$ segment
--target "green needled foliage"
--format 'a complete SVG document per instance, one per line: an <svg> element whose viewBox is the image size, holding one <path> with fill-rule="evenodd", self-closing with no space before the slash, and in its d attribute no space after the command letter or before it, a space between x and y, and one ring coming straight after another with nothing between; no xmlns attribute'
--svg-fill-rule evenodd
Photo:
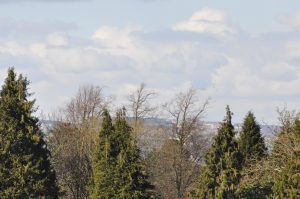
<svg viewBox="0 0 300 199"><path fill-rule="evenodd" d="M102 129L99 134L100 138L99 147L96 157L93 164L93 176L90 188L90 198L93 199L99 198L110 199L133 199L148 198L150 197L147 191L152 188L149 183L148 184L144 168L140 158L140 153L137 147L136 142L133 138L132 133L132 128L127 123L125 113L124 111L119 111L116 118L115 125L112 124L112 121L108 111L104 111Z"/></svg>
<svg viewBox="0 0 300 199"><path fill-rule="evenodd" d="M239 183L242 158L241 154L238 149L238 144L234 137L235 137L235 133L234 128L231 121L232 117L232 113L227 105L226 110L226 115L224 120L218 130L218 134L214 138L212 146L209 152L206 157L206 165L203 170L201 176L199 180L200 181L199 198L209 199L207 198L231 199L236 198L235 191L236 193L236 187Z"/></svg>
<svg viewBox="0 0 300 199"><path fill-rule="evenodd" d="M271 187L270 183L265 182L261 181L255 181L251 183L243 178L247 175L247 178L252 178L250 177L258 174L249 172L250 168L253 164L259 164L258 162L262 160L267 157L267 148L265 145L264 139L261 134L261 129L259 125L256 121L254 114L249 111L244 120L241 131L239 141L239 147L241 152L243 156L243 177L239 185L238 192L239 197L242 198L256 199L257 198L264 199L269 195L271 191Z"/></svg>
<svg viewBox="0 0 300 199"><path fill-rule="evenodd" d="M275 144L273 149L272 156L276 159L281 159L281 161L284 161L281 167L279 174L275 179L273 187L273 198L279 199L283 198L296 199L300 198L300 122L298 118L294 121L294 126L292 132L286 132L279 135L278 139Z"/></svg>
<svg viewBox="0 0 300 199"><path fill-rule="evenodd" d="M114 168L118 151L117 145L118 147L117 141L114 137L114 129L111 117L106 109L103 113L103 117L102 128L99 134L100 139L99 140L99 144L97 152L93 164L93 174L91 183L89 187L89 192L90 198L105 198L110 199L108 198L113 198L116 190L114 190L114 176L115 172Z"/></svg>
<svg viewBox="0 0 300 199"><path fill-rule="evenodd" d="M244 158L244 163L246 164L252 161L253 160L259 160L264 157L266 156L267 150L266 146L265 145L264 139L261 134L260 129L261 131L259 124L257 123L253 113L249 111L245 118L242 126L242 130L240 136L240 149Z"/></svg>
<svg viewBox="0 0 300 199"><path fill-rule="evenodd" d="M47 148L38 124L38 119L32 115L35 111L34 104L36 100L29 100L30 95L28 92L29 81L21 75L17 78L13 68L8 69L8 77L7 77L0 93L0 199L12 198L16 199L37 198L58 198L58 188L56 184L56 175L50 164L50 153Z"/></svg>

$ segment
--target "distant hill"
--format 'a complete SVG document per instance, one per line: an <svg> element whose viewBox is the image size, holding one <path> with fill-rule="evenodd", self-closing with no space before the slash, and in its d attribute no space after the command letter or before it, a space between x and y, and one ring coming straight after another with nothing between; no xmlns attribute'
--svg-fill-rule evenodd
<svg viewBox="0 0 300 199"><path fill-rule="evenodd" d="M155 149L159 149L164 142L168 139L171 139L173 136L171 130L172 123L170 120L159 118L147 118L143 121L145 122L144 131L140 136L139 145L142 151L146 153ZM270 125L261 125L261 131L266 143L268 147L272 147L271 146L276 134L280 131L280 126ZM203 130L199 133L203 134L203 136L207 137L209 141L216 135L220 124L220 122L211 122L203 121ZM41 128L45 135L49 134L48 133L50 127L51 128L58 122L49 120L40 120ZM235 128L238 132L241 130L241 124L234 124ZM129 118L129 121L133 119Z"/></svg>

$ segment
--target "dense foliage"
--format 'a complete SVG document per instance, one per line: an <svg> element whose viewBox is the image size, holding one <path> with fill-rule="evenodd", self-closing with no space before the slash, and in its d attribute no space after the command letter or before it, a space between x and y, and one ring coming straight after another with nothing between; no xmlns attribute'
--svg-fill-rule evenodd
<svg viewBox="0 0 300 199"><path fill-rule="evenodd" d="M56 184L56 176L50 163L50 152L47 148L42 134L39 128L38 119L32 115L35 111L34 104L35 101L29 99L30 95L28 92L29 81L21 75L18 78L13 68L9 69L7 77L0 93L0 199L11 198L18 199L43 197L48 198L58 198L58 188Z"/></svg>
<svg viewBox="0 0 300 199"><path fill-rule="evenodd" d="M287 132L283 132L279 135L277 140L275 143L274 148L272 152L272 158L278 163L279 169L278 175L275 176L273 188L273 198L286 198L295 199L300 198L300 121L298 117L293 121L294 123L293 128Z"/></svg>
<svg viewBox="0 0 300 199"><path fill-rule="evenodd" d="M218 130L218 134L214 138L211 148L206 158L206 164L203 170L203 173L200 180L201 181L199 194L200 198L224 198L229 199L236 198L235 192L240 178L240 172L241 168L242 156L238 149L238 144L235 138L235 133L234 128L232 124L232 113L227 105L226 110L226 115L224 120L221 124Z"/></svg>
<svg viewBox="0 0 300 199"><path fill-rule="evenodd" d="M260 159L264 157L267 153L267 149L265 145L264 139L261 134L259 125L256 121L254 114L252 112L248 112L247 116L245 118L243 123L239 141L240 147L244 160L245 163L248 163L254 160Z"/></svg>
<svg viewBox="0 0 300 199"><path fill-rule="evenodd" d="M251 199L260 198L262 199L267 197L271 192L271 184L267 182L261 181L254 181L250 183L246 179L251 177L257 173L249 170L252 164L256 164L261 161L264 161L264 158L267 158L267 148L265 145L264 138L262 137L260 125L257 122L253 113L249 111L246 116L242 125L242 129L240 133L239 143L239 147L241 152L243 156L243 165L242 178L240 184L239 184L237 193L239 198L244 198Z"/></svg>
<svg viewBox="0 0 300 199"><path fill-rule="evenodd" d="M142 198L150 198L148 191L151 187L147 180L143 164L142 164L137 146L132 134L132 129L126 122L125 112L122 110L117 113L115 124L112 124L112 120L108 112L109 111L104 111L103 118L102 129L99 134L99 147L94 161L93 172L93 176L90 188L90 198L106 198L127 199L131 198L135 199Z"/></svg>

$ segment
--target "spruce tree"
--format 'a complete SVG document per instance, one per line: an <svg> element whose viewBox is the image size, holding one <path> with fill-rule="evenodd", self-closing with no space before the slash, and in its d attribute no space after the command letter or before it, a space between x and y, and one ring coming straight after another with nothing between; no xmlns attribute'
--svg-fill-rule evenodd
<svg viewBox="0 0 300 199"><path fill-rule="evenodd" d="M133 140L132 129L126 121L125 111L123 109L122 111L118 111L115 123L115 125L112 125L111 119L107 111L104 112L103 126L100 132L100 140L98 152L94 162L93 175L91 186L90 198L99 198L134 199L149 198L148 191L151 187L147 180L147 177L145 173L144 167L141 161L139 149L137 147L135 139Z"/></svg>
<svg viewBox="0 0 300 199"><path fill-rule="evenodd" d="M58 188L56 184L56 175L50 163L50 153L47 147L42 134L39 128L39 120L35 117L33 115L36 110L34 107L35 100L31 100L29 99L31 95L28 91L29 81L21 75L17 76L12 67L8 71L8 75L0 92L0 198L4 199L7 198L21 199L32 198L58 198Z"/></svg>
<svg viewBox="0 0 300 199"><path fill-rule="evenodd" d="M224 120L218 129L218 133L214 138L211 148L206 157L206 165L203 169L202 174L200 179L200 185L199 194L200 198L208 199L209 198L231 199L236 198L236 187L239 182L240 177L240 173L242 158L241 154L238 149L238 144L235 138L235 134L234 127L231 120L232 118L232 113L227 105L226 110L226 115Z"/></svg>
<svg viewBox="0 0 300 199"><path fill-rule="evenodd" d="M242 153L244 161L247 165L251 160L259 160L264 157L265 157L267 150L266 146L265 145L264 139L261 134L261 129L255 118L254 114L252 112L248 112L248 113L245 118L242 126L242 130L240 136L239 145L240 143L240 149Z"/></svg>

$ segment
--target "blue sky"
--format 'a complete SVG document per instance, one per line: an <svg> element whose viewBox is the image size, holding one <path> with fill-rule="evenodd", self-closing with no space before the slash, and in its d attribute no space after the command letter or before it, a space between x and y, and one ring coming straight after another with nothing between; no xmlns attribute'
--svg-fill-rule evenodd
<svg viewBox="0 0 300 199"><path fill-rule="evenodd" d="M167 100L176 93L192 86L200 89L202 99L210 97L211 103L205 119L216 121L223 119L225 104L231 105L236 121L240 122L248 110L253 110L260 122L275 123L277 117L275 109L286 105L292 109L298 109L300 105L298 101L300 94L300 2L295 0L277 0L251 1L229 0L225 1L177 0L57 0L1 0L0 5L0 76L2 81L8 67L13 66L20 72L25 73L32 82L32 90L35 94L40 110L47 113L64 104L73 96L79 86L86 84L94 84L107 87L107 93L115 96L117 103L125 103L126 96L141 82L145 82L148 87L158 92L160 101Z"/></svg>

